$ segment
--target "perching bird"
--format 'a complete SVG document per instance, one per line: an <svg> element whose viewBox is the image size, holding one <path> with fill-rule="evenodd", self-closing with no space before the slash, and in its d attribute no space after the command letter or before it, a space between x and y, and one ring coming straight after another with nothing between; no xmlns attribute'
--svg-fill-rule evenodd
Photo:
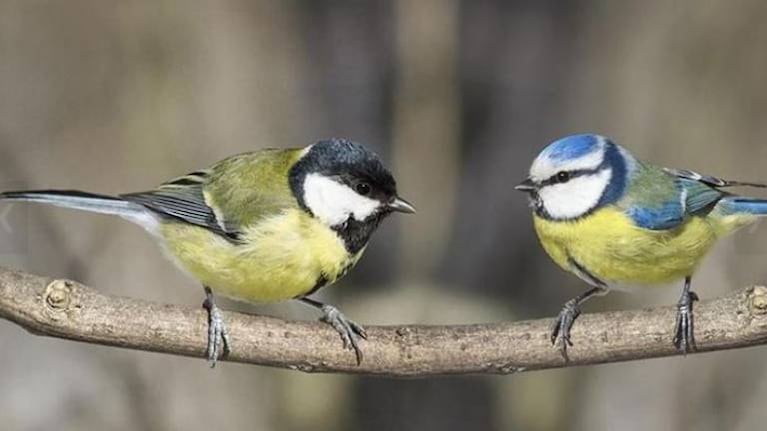
<svg viewBox="0 0 767 431"><path fill-rule="evenodd" d="M366 338L363 328L347 318L336 308L307 297L319 289L336 281L358 262L379 222L393 212L414 213L414 207L398 196L395 180L376 155L357 143L341 139L330 139L299 149L270 149L233 156L204 169L167 182L155 190L112 197L76 191L25 191L0 193L0 199L46 203L58 206L119 216L141 226L158 240L175 263L203 284L206 294L205 306L209 313L208 358L212 366L229 348L228 333L221 313L214 300L212 292L243 301L261 303L297 299L322 311L322 319L338 331L346 348L354 350L358 363L362 360L357 337Z"/></svg>
<svg viewBox="0 0 767 431"><path fill-rule="evenodd" d="M552 344L558 344L565 358L568 345L572 346L570 331L583 303L594 295L604 294L615 284L658 284L684 279L685 283L679 303L673 344L682 352L687 353L695 348L693 329L693 302L699 298L690 290L692 277L699 263L717 240L767 214L767 200L737 196L721 189L733 186L766 187L760 184L724 180L685 170L666 169L636 160L627 150L604 137L590 134L564 137L546 147L533 162L528 178L515 188L529 194L533 210L534 226L543 248L560 267L576 275L591 286L590 290L566 303L552 328Z"/></svg>

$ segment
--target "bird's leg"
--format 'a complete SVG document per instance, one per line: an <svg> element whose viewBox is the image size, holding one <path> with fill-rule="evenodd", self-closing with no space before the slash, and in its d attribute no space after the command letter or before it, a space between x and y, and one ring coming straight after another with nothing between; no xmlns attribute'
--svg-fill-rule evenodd
<svg viewBox="0 0 767 431"><path fill-rule="evenodd" d="M209 325L208 332L207 357L211 368L215 367L218 359L223 357L229 353L229 342L228 331L225 324L221 310L216 305L214 296L210 288L206 286L204 288L206 296L203 306L208 312L208 321Z"/></svg>
<svg viewBox="0 0 767 431"><path fill-rule="evenodd" d="M565 303L557 318L551 328L551 341L553 345L559 344L560 351L565 361L568 361L567 350L568 346L573 346L570 336L570 331L575 321L581 313L580 306L589 299L594 296L606 293L607 288L603 286L596 286Z"/></svg>
<svg viewBox="0 0 767 431"><path fill-rule="evenodd" d="M686 354L691 352L696 349L694 337L693 312L693 306L694 302L699 300L697 294L691 291L691 277L687 276L685 280L683 291L677 305L677 313L675 331L675 336L673 341L674 345L681 353Z"/></svg>
<svg viewBox="0 0 767 431"><path fill-rule="evenodd" d="M300 298L299 300L304 303L320 310L323 314L320 320L332 326L340 335L345 349L353 350L356 356L357 364L361 364L363 357L362 352L358 345L358 338L367 339L367 334L362 326L346 318L336 307L308 298Z"/></svg>

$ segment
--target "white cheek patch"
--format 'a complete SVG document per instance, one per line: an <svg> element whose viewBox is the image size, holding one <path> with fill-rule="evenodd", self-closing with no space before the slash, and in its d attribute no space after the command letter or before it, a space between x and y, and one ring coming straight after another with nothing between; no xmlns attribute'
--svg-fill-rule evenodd
<svg viewBox="0 0 767 431"><path fill-rule="evenodd" d="M314 173L306 176L304 183L304 202L314 215L329 226L337 226L347 221L350 216L359 221L363 221L377 212L381 205L379 201L362 196L349 187L323 175Z"/></svg>
<svg viewBox="0 0 767 431"><path fill-rule="evenodd" d="M566 183L555 184L543 187L539 192L539 196L548 215L555 219L571 219L580 217L592 210L598 203L611 179L612 173L611 169L605 169L594 174L581 176L572 179Z"/></svg>

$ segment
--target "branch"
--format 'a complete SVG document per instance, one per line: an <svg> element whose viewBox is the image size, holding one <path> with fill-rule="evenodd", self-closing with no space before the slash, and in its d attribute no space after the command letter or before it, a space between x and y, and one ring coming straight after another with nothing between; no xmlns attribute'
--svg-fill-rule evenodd
<svg viewBox="0 0 767 431"><path fill-rule="evenodd" d="M533 370L634 360L676 355L672 344L675 310L671 307L582 315L571 333L576 345L569 350L570 361L566 364L549 340L550 319L509 323L457 326L403 326L367 327L369 340L361 345L366 357L358 367L353 354L343 349L337 333L326 325L318 322L297 322L231 312L225 313L232 344L227 360L313 372L332 372L407 377L458 374L506 374ZM161 304L135 299L104 295L93 289L71 281L57 280L0 268L0 317L16 323L35 334L119 347L204 358L207 332L207 314L203 309ZM767 344L767 287L752 287L715 300L700 302L695 309L697 346L700 352L738 348Z"/></svg>

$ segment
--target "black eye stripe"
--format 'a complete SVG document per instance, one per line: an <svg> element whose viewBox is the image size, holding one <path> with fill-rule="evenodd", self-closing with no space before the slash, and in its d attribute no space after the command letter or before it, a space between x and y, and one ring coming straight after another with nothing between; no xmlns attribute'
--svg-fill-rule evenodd
<svg viewBox="0 0 767 431"><path fill-rule="evenodd" d="M570 181L576 178L588 175L598 174L602 169L591 169L585 170L579 170L565 171L568 175L567 181L561 181L558 177L561 172L559 172L551 177L541 182L541 187L557 184L564 182Z"/></svg>

